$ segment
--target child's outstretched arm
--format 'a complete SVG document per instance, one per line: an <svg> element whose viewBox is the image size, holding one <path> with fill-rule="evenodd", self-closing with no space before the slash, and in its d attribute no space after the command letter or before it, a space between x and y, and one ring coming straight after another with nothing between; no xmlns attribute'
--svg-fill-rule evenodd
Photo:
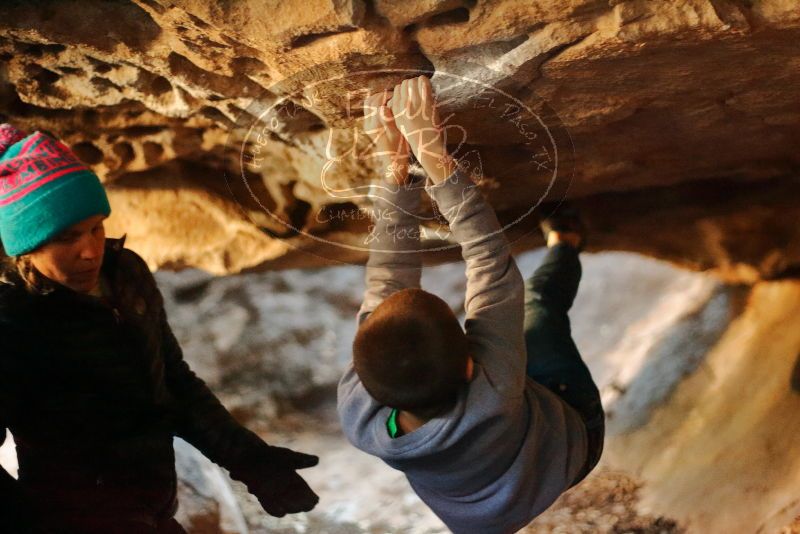
<svg viewBox="0 0 800 534"><path fill-rule="evenodd" d="M457 164L447 151L436 110L433 92L429 79L424 75L402 82L395 90L392 106L396 122L409 143L411 149L433 183L425 187L449 223L453 235L462 248L462 255L466 263L467 285L465 304L466 314L466 333L477 353L472 356L489 374L497 387L512 395L522 395L525 382L525 346L523 330L524 304L524 288L522 278L510 251L509 244L493 210L470 177L459 169Z"/></svg>
<svg viewBox="0 0 800 534"><path fill-rule="evenodd" d="M420 202L420 189L410 183L408 172L408 146L395 124L391 109L386 103L391 95L388 91L372 95L364 101L364 130L375 144L370 156L377 159L383 176L381 181L373 186L373 224L365 241L371 249L366 271L366 289L364 299L358 314L358 323L362 322L386 297L401 289L420 287L421 261L419 255L419 221L416 216Z"/></svg>

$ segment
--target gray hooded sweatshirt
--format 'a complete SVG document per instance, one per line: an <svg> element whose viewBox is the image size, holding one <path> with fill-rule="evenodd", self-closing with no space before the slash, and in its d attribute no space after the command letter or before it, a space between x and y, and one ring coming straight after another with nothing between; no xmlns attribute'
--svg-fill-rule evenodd
<svg viewBox="0 0 800 534"><path fill-rule="evenodd" d="M467 274L465 330L475 364L473 379L463 387L454 408L407 434L391 439L385 426L392 408L378 404L365 389L350 364L338 386L338 411L345 435L354 446L404 473L415 492L454 533L504 534L517 531L552 504L556 498L570 486L587 458L586 430L578 414L554 394L526 376L526 355L523 331L523 281L494 212L471 179L459 169L443 182L424 187L449 223L453 236L461 246ZM359 325L380 302L397 290L420 285L419 228L420 188L384 187L374 204L377 220L369 237L371 252L367 266L365 298L357 318Z"/></svg>

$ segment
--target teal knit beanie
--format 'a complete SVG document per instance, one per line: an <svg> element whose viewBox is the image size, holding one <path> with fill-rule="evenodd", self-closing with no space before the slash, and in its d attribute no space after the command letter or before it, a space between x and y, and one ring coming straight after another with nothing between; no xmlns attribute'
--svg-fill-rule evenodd
<svg viewBox="0 0 800 534"><path fill-rule="evenodd" d="M7 255L16 256L33 251L73 225L95 215L109 215L111 211L106 193L98 177L90 170L62 143L38 131L27 136L9 124L0 124L0 240Z"/></svg>

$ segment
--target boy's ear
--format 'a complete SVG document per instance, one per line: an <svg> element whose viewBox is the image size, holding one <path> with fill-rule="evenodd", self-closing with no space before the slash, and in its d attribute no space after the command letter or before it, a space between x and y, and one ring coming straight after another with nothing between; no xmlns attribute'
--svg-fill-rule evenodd
<svg viewBox="0 0 800 534"><path fill-rule="evenodd" d="M467 356L467 361L465 373L465 378L468 383L472 380L474 371L474 361L471 356Z"/></svg>

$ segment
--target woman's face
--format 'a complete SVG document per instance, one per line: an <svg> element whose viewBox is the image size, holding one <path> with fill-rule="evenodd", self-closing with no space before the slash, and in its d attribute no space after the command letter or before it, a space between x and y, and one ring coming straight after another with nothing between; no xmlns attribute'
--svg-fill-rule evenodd
<svg viewBox="0 0 800 534"><path fill-rule="evenodd" d="M97 284L104 254L105 232L103 222L106 216L96 215L76 224L66 230L29 255L33 266L43 275L50 279L78 292L89 293Z"/></svg>

